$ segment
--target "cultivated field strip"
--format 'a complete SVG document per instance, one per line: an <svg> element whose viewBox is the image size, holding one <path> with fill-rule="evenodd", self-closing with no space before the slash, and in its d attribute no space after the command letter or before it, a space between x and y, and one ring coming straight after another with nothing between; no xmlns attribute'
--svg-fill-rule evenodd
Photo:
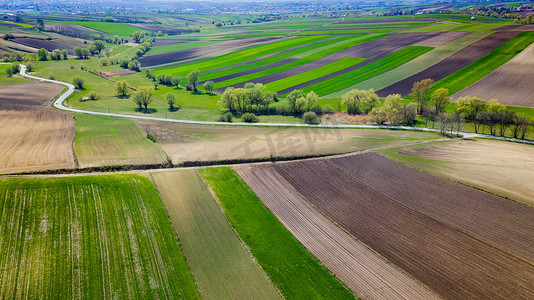
<svg viewBox="0 0 534 300"><path fill-rule="evenodd" d="M0 173L7 173L37 171L68 168L75 168L75 160L72 146L75 128L74 121L70 113L44 108L21 106L11 106L1 105L0 110L0 125L2 129L0 133Z"/></svg>
<svg viewBox="0 0 534 300"><path fill-rule="evenodd" d="M358 296L364 299L437 299L438 297L414 280L387 262L374 252L342 230L312 207L298 192L271 167L267 165L260 166L244 166L235 168L238 173L265 204L280 220L296 238Z"/></svg>
<svg viewBox="0 0 534 300"><path fill-rule="evenodd" d="M513 143L483 140L464 141L403 150L397 154L392 154L388 150L388 155L398 161L418 169L486 190L529 205L534 207L534 184L534 153L531 146ZM414 155L417 159L413 160Z"/></svg>
<svg viewBox="0 0 534 300"><path fill-rule="evenodd" d="M151 173L157 186L165 206L184 249L184 253L203 298L208 299L273 299L280 298L278 291L273 287L268 278L246 250L228 222L220 208L195 170L182 170L180 171Z"/></svg>
<svg viewBox="0 0 534 300"><path fill-rule="evenodd" d="M139 61L143 67L149 67L159 65L167 64L200 57L214 57L218 55L223 55L235 51L253 46L252 44L269 42L280 38L278 37L256 37L258 38L239 39L212 45L209 45L183 50L164 53L142 56Z"/></svg>
<svg viewBox="0 0 534 300"><path fill-rule="evenodd" d="M531 96L532 93L531 84L534 78L534 72L532 72L534 65L534 44L532 44L511 60L480 80L457 93L453 95L454 97L471 96L479 97L482 99L497 99L502 103L506 105L534 107L534 100Z"/></svg>
<svg viewBox="0 0 534 300"><path fill-rule="evenodd" d="M34 106L49 107L51 100L63 90L62 86L55 84L39 82L30 82L26 83L4 85L0 85L0 105L21 105Z"/></svg>
<svg viewBox="0 0 534 300"><path fill-rule="evenodd" d="M420 72L377 91L377 94L382 97L392 94L399 93L403 96L410 94L414 82L429 78L438 81L448 76L481 58L505 42L516 36L520 32L504 31L496 32L466 47L447 58L432 66Z"/></svg>
<svg viewBox="0 0 534 300"><path fill-rule="evenodd" d="M50 298L54 297L71 299L90 298L157 298L161 299L182 298L199 298L171 225L154 187L147 178L134 175L113 175L38 179L7 179L0 182L0 298L8 299L19 298Z"/></svg>
<svg viewBox="0 0 534 300"><path fill-rule="evenodd" d="M146 133L131 120L124 118L117 118L102 116L92 116L84 114L76 114L75 117L78 129L76 134L75 147L76 153L81 167L87 167L102 166L124 164L160 164L166 162L166 154L157 145L146 138Z"/></svg>
<svg viewBox="0 0 534 300"><path fill-rule="evenodd" d="M366 42L332 54L308 63L291 69L254 79L254 82L266 84L272 82L288 77L298 75L305 72L319 68L340 60L346 57L350 57L369 58L364 62L353 66L310 81L293 88L299 88L319 82L327 79L350 71L379 59L405 47L439 35L440 33L432 32L434 33L401 33L384 37ZM242 87L244 84L238 84L233 87Z"/></svg>
<svg viewBox="0 0 534 300"><path fill-rule="evenodd" d="M372 89L379 90L413 75L418 73L447 58L453 54L490 34L489 32L466 32L468 34L436 48L396 68L382 74L373 77L360 83L326 96L326 98L339 98L345 93L354 88L361 89Z"/></svg>
<svg viewBox="0 0 534 300"><path fill-rule="evenodd" d="M305 197L328 217L386 258L428 286L443 297L450 299L531 299L534 295L534 265L492 246L432 217L407 206L399 199L383 193L374 186L363 183L350 173L346 172L327 160L311 160L298 162L276 164L275 169ZM410 180L409 176L402 174L403 180ZM408 188L412 190L417 189L417 185L413 185ZM347 168L354 168L355 173L358 169L347 164ZM391 185L395 185L396 181L386 181Z"/></svg>
<svg viewBox="0 0 534 300"><path fill-rule="evenodd" d="M493 246L513 255L534 265L534 252L534 210L518 203L450 181L424 173L374 153L331 159L330 161L350 174L359 181L397 200L408 207L419 211Z"/></svg>

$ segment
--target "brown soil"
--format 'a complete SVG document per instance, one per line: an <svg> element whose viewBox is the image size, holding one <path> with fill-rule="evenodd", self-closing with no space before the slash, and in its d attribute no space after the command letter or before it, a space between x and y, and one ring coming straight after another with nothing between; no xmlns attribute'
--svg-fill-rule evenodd
<svg viewBox="0 0 534 300"><path fill-rule="evenodd" d="M72 146L75 128L74 121L70 113L44 108L21 106L7 106L0 103L0 128L4 128L0 133L0 173L28 172L69 168L75 168L75 160Z"/></svg>
<svg viewBox="0 0 534 300"><path fill-rule="evenodd" d="M455 94L454 97L469 96L475 96L486 100L493 99L497 99L502 103L506 105L519 106L534 107L534 96L532 92L532 83L534 79L534 72L532 71L534 67L534 44L532 44L515 57L480 80L466 88Z"/></svg>
<svg viewBox="0 0 534 300"><path fill-rule="evenodd" d="M182 61L199 57L214 57L218 55L222 55L240 49L252 46L256 43L260 43L277 39L280 37L259 37L257 38L238 39L234 40L211 45L202 46L196 48L178 51L158 54L142 56L139 61L143 67L148 67Z"/></svg>
<svg viewBox="0 0 534 300"><path fill-rule="evenodd" d="M323 119L327 121L335 122L350 123L368 123L369 119L369 115L351 115L345 112L336 112L332 114L326 114L322 116Z"/></svg>
<svg viewBox="0 0 534 300"><path fill-rule="evenodd" d="M521 32L526 31L534 31L534 25L530 24L526 25L508 25L504 26L494 29L494 31L517 31Z"/></svg>
<svg viewBox="0 0 534 300"><path fill-rule="evenodd" d="M374 40L361 44L352 47L335 53L303 65L281 72L254 79L254 82L266 84L275 81L288 77L296 75L333 63L346 57L352 57L369 58L361 63L302 84L300 84L285 90L279 91L279 94L284 94L292 90L301 88L339 75L364 66L403 48L433 37L442 34L438 32L431 32L429 33L401 33ZM235 84L234 87L243 87L245 83Z"/></svg>
<svg viewBox="0 0 534 300"><path fill-rule="evenodd" d="M534 267L531 263L534 232L534 211L520 204L423 173L414 170L373 153L328 160L313 160L276 164L275 169L305 197L330 218L360 240L444 297L450 299L531 299L534 295Z"/></svg>
<svg viewBox="0 0 534 300"><path fill-rule="evenodd" d="M377 18L376 20L372 19L365 19L357 20L359 19L347 21L343 21L332 23L335 24L352 24L373 23L387 23L392 22L390 23L401 22L406 22L410 21L419 22L426 22L437 21L434 19L422 19L408 18L388 19Z"/></svg>
<svg viewBox="0 0 534 300"><path fill-rule="evenodd" d="M404 96L410 94L414 82L429 78L438 81L448 76L481 58L502 44L518 34L520 32L508 31L503 31L494 33L468 46L429 68L378 91L377 94L381 97L385 97L390 94L394 94L398 93Z"/></svg>
<svg viewBox="0 0 534 300"><path fill-rule="evenodd" d="M180 34L185 32L189 33L190 29L186 28L172 27L156 25L139 23L128 23L128 25L152 32L156 32L160 31L164 34Z"/></svg>
<svg viewBox="0 0 534 300"><path fill-rule="evenodd" d="M338 227L315 209L272 168L266 164L261 166L253 166L235 167L238 173L267 206L296 238L314 255L352 290L356 295L365 299L433 299L437 297L417 282L387 262L381 257Z"/></svg>
<svg viewBox="0 0 534 300"><path fill-rule="evenodd" d="M440 35L437 36L420 42L413 45L414 46L438 47L449 42L454 40L471 33L472 32L466 31L452 31L450 32L445 32Z"/></svg>
<svg viewBox="0 0 534 300"><path fill-rule="evenodd" d="M514 143L484 140L477 140L467 141L463 140L457 142L427 147L403 150L400 154L425 158L430 160L406 160L407 164L434 174L472 185L529 205L534 206L534 155L534 148L530 145Z"/></svg>
<svg viewBox="0 0 534 300"><path fill-rule="evenodd" d="M138 73L137 71L125 69L120 69L122 70L115 70L103 73L103 76L108 77L112 77L125 76L134 74Z"/></svg>
<svg viewBox="0 0 534 300"><path fill-rule="evenodd" d="M62 86L56 84L37 82L5 85L0 85L0 106L9 104L10 105L46 106L49 106L51 100L63 90Z"/></svg>
<svg viewBox="0 0 534 300"><path fill-rule="evenodd" d="M24 45L38 49L43 48L49 51L52 51L56 49L66 49L71 55L73 52L73 48L76 46L82 46L83 44L78 42L74 39L55 39L49 40L36 38L24 37L14 38L14 42Z"/></svg>

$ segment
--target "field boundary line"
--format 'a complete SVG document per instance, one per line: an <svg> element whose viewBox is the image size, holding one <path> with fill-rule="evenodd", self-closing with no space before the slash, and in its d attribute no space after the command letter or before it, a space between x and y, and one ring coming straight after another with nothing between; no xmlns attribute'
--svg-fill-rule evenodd
<svg viewBox="0 0 534 300"><path fill-rule="evenodd" d="M399 126L376 125L364 124L321 124L317 125L305 124L277 123L227 123L211 121L205 121L183 120L131 115L110 113L90 111L71 108L64 106L63 102L74 92L75 88L72 84L55 80L48 79L26 74L26 65L20 65L21 69L20 73L22 76L38 80L62 85L68 87L67 91L60 96L54 101L53 106L61 110L78 113L114 117L149 120L178 123L204 125L229 126L252 126L275 127L296 127L319 128L354 129L379 129L402 130L409 130L439 133L440 129L421 127ZM484 138L496 140L524 143L534 145L534 140L526 140L513 138L487 135L483 134L464 132L458 132L466 138Z"/></svg>

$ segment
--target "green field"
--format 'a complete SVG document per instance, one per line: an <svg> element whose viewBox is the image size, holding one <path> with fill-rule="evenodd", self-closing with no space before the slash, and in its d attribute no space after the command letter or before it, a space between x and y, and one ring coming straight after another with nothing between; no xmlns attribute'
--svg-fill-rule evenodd
<svg viewBox="0 0 534 300"><path fill-rule="evenodd" d="M226 219L220 208L195 170L183 170L168 172L155 172L151 173L157 186L165 206L180 240L189 265L198 285L201 296L206 299L276 299L281 297L261 269L254 261L241 242Z"/></svg>
<svg viewBox="0 0 534 300"><path fill-rule="evenodd" d="M337 76L303 88L304 91L313 91L320 96L328 95L336 91L342 90L375 76L395 68L433 49L432 47L414 46L410 46L405 48L369 64Z"/></svg>
<svg viewBox="0 0 534 300"><path fill-rule="evenodd" d="M8 77L6 71L6 70L11 69L11 65L4 65L0 64L0 85L4 85L22 83L27 83L30 81L26 79L21 77L14 77L16 76Z"/></svg>
<svg viewBox="0 0 534 300"><path fill-rule="evenodd" d="M167 158L164 152L154 143L147 139L146 135L143 130L139 127L130 119L88 115L84 114L74 114L77 130L75 141L75 150L81 167L118 165L131 164L159 164L167 162Z"/></svg>
<svg viewBox="0 0 534 300"><path fill-rule="evenodd" d="M292 38L263 45L255 46L204 60L197 62L188 63L178 66L165 67L156 70L156 74L163 73L167 73L175 75L186 75L193 70L197 69L201 71L205 71L232 65L238 63L256 58L289 48L307 44L316 41L327 38L329 36L309 36L307 37Z"/></svg>
<svg viewBox="0 0 534 300"><path fill-rule="evenodd" d="M253 193L239 176L229 167L203 169L199 171L220 201L228 220L249 248L251 252L286 299L354 299L354 295L311 254L298 242L295 238L263 204L259 198Z"/></svg>
<svg viewBox="0 0 534 300"><path fill-rule="evenodd" d="M114 56L119 54L133 47L129 45L117 45L119 46L114 46L112 50L110 52L110 56Z"/></svg>
<svg viewBox="0 0 534 300"><path fill-rule="evenodd" d="M135 175L108 175L104 176L93 176L33 179L12 179L0 180L0 266L0 297L6 299L69 298L87 298L91 299L116 298L126 299L173 298L199 299L197 291L175 234L155 188L146 177Z"/></svg>
<svg viewBox="0 0 534 300"><path fill-rule="evenodd" d="M269 83L266 86L268 90L275 92L279 91L313 80L330 74L353 66L365 61L365 58L346 57L337 61L324 66L318 67L318 68L279 80Z"/></svg>
<svg viewBox="0 0 534 300"><path fill-rule="evenodd" d="M474 83L490 73L514 57L531 44L534 40L534 32L522 32L495 49L482 58L452 74L435 83L432 89L445 88L449 89L451 95Z"/></svg>
<svg viewBox="0 0 534 300"><path fill-rule="evenodd" d="M325 96L327 98L341 98L343 94L354 88L359 89L370 89L379 90L424 70L439 62L467 46L485 37L491 33L489 32L474 32L454 40L438 47L398 67L384 73L375 76L362 82L336 92Z"/></svg>
<svg viewBox="0 0 534 300"><path fill-rule="evenodd" d="M110 22L89 22L64 22L66 23L83 26L89 28L104 32L109 34L123 36L131 36L132 33L136 31L147 31L127 24L116 23Z"/></svg>
<svg viewBox="0 0 534 300"><path fill-rule="evenodd" d="M274 68L238 77L217 83L215 83L215 88L223 88L231 85L254 80L254 79L288 70L295 67L300 66L326 56L337 52L357 45L366 42L383 37L388 35L363 35L345 42L341 42L331 45L325 49L315 49L307 51L297 56L301 58L293 62Z"/></svg>

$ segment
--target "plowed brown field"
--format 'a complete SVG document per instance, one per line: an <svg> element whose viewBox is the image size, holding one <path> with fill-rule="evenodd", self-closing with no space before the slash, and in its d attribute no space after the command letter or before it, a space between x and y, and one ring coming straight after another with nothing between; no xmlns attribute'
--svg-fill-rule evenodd
<svg viewBox="0 0 534 300"><path fill-rule="evenodd" d="M532 94L532 83L534 79L534 72L532 71L534 67L534 44L532 44L508 62L495 70L491 73L482 79L453 95L454 97L471 96L475 96L484 99L497 99L502 103L506 105L534 107L534 98Z"/></svg>
<svg viewBox="0 0 534 300"><path fill-rule="evenodd" d="M438 81L448 76L481 58L502 44L518 34L518 31L500 31L492 34L483 39L472 44L459 51L429 68L380 90L376 92L380 97L384 97L390 94L394 94L398 93L404 96L410 94L414 82L429 78Z"/></svg>
<svg viewBox="0 0 534 300"><path fill-rule="evenodd" d="M528 236L534 236L532 211L528 207L476 190L425 174L418 176L415 171L375 154L367 154L331 160L312 160L289 163L276 164L275 169L305 197L330 218L360 240L444 297L451 299L531 299L534 295L534 266L531 262L532 254ZM458 203L456 198L467 192L470 199L461 198L468 203ZM521 246L512 245L509 241L517 241Z"/></svg>
<svg viewBox="0 0 534 300"><path fill-rule="evenodd" d="M424 171L481 188L488 191L534 206L534 150L532 146L515 143L484 140L475 140L471 141L463 141L413 149L402 150L394 159L408 165ZM416 159L412 159L415 155Z"/></svg>
<svg viewBox="0 0 534 300"><path fill-rule="evenodd" d="M37 171L75 167L75 162L72 145L75 127L73 118L70 113L44 108L30 108L23 106L10 106L9 108L4 105L0 104L0 147L0 173L4 174L8 173Z"/></svg>
<svg viewBox="0 0 534 300"><path fill-rule="evenodd" d="M63 87L59 85L50 83L34 82L5 85L0 85L0 108L3 105L19 105L42 106L48 106L52 99L63 90Z"/></svg>
<svg viewBox="0 0 534 300"><path fill-rule="evenodd" d="M317 211L271 167L267 165L249 167L249 166L235 167L239 174L267 206L299 241L354 292L357 296L367 299L433 299L438 298L419 283L389 264L381 257L345 232Z"/></svg>

